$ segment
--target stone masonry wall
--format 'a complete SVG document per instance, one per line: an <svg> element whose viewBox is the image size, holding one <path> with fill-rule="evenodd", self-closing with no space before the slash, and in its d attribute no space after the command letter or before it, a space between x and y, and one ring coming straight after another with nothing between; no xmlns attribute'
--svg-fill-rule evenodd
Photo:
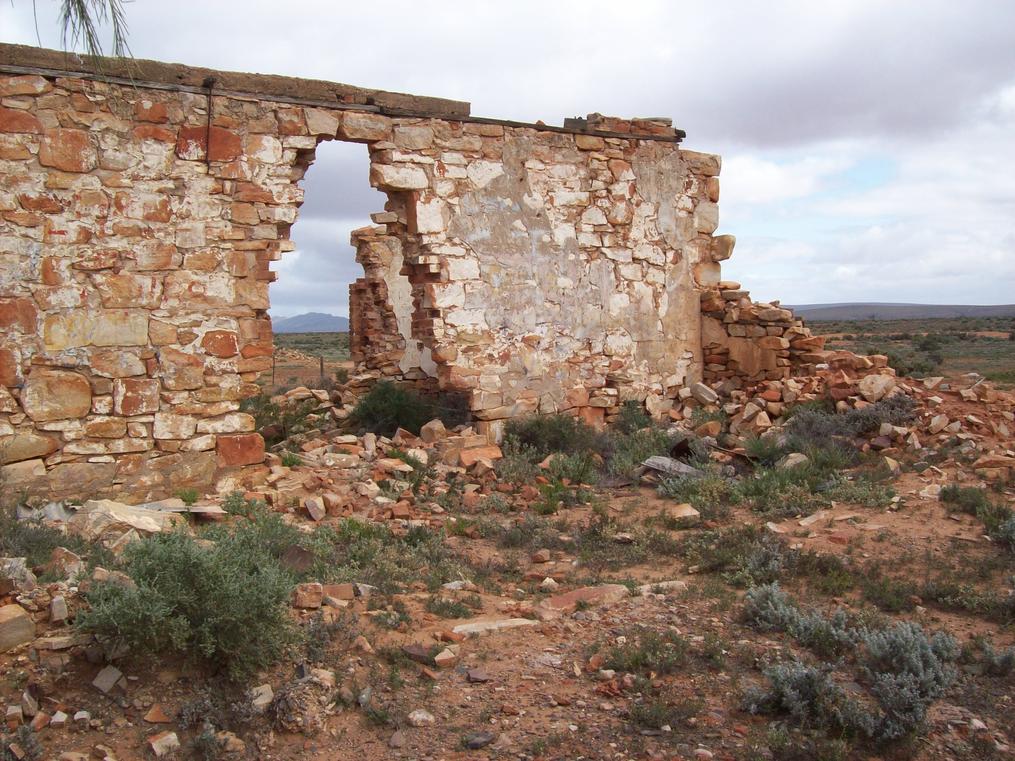
<svg viewBox="0 0 1015 761"><path fill-rule="evenodd" d="M201 71L140 61L146 81L123 82L79 61L73 73L53 69L56 53L0 45L0 459L5 486L67 497L100 494L139 499L256 476L264 444L239 406L271 363L270 263L294 247L288 236L303 197L299 183L321 140L363 142L371 160L370 183L388 194L388 204L352 239L365 275L351 286L352 350L364 376L422 379L466 394L481 431L495 438L504 420L524 413L566 411L600 424L626 399L646 400L660 412L682 387L703 377L701 295L718 281L718 262L732 250L732 236L716 236L719 158L678 148L680 133L663 120L570 119L568 129L471 119L465 104L309 82L313 103L301 102L299 80L219 73L235 90L200 90Z"/></svg>

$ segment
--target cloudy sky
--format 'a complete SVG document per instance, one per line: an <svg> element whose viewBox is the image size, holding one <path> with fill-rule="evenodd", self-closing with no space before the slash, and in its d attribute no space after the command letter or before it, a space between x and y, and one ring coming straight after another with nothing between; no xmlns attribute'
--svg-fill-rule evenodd
<svg viewBox="0 0 1015 761"><path fill-rule="evenodd" d="M740 281L758 298L794 303L869 301L988 304L1015 302L1015 2L937 1L680 2L676 0L459 2L344 3L325 0L137 0L126 7L134 56L226 69L294 75L470 101L475 115L560 124L564 117L597 112L628 116L669 116L688 133L685 147L724 155L720 231L737 235L737 249L723 276ZM273 313L286 316L310 310L346 314L348 282L357 276L347 232L383 206L383 197L368 187L365 147L328 143L306 179L307 199L292 235L299 249L282 261L272 293ZM36 44L31 0L0 3L0 41ZM39 34L45 46L60 47L55 0L37 0Z"/></svg>

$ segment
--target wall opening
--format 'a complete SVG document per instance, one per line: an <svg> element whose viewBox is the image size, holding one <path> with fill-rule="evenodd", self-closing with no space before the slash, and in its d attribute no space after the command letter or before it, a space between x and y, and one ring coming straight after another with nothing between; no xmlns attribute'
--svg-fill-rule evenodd
<svg viewBox="0 0 1015 761"><path fill-rule="evenodd" d="M320 143L308 160L312 160L300 184L304 192L304 200L289 234L294 250L283 255L273 268L276 278L270 288L270 308L274 337L274 350L271 386L275 391L300 385L319 387L344 378L353 371L349 339L350 285L364 275L363 267L357 261L355 247L349 242L352 231L372 224L369 216L384 209L387 195L371 188L368 182L370 163L367 148L361 144L331 140Z"/></svg>

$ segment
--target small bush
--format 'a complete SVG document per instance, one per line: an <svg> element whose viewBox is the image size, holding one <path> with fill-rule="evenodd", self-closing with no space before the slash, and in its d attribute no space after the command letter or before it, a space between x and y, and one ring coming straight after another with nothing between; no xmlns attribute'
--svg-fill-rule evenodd
<svg viewBox="0 0 1015 761"><path fill-rule="evenodd" d="M243 493L239 491L235 491L226 496L222 503L222 507L228 514L246 517L258 511L262 511L266 509L266 505L262 502L245 498Z"/></svg>
<svg viewBox="0 0 1015 761"><path fill-rule="evenodd" d="M269 394L262 393L243 400L240 405L241 410L252 415L255 420L255 427L263 436L267 444L271 445L308 430L311 426L309 419L319 404L316 398L294 401L275 402Z"/></svg>
<svg viewBox="0 0 1015 761"><path fill-rule="evenodd" d="M58 547L65 547L80 555L87 554L89 547L76 535L67 535L39 520L18 520L15 508L11 507L0 507L0 557L25 557L29 568L48 563L53 550Z"/></svg>
<svg viewBox="0 0 1015 761"><path fill-rule="evenodd" d="M668 630L661 633L644 627L634 627L624 632L625 641L608 648L605 654L605 667L616 671L646 675L651 673L660 674L671 674L687 662L688 642L676 632Z"/></svg>
<svg viewBox="0 0 1015 761"><path fill-rule="evenodd" d="M779 587L777 582L752 588L746 594L744 616L753 625L761 630L782 631L787 633L802 645L823 656L840 654L849 650L854 646L859 635L850 625L845 612L838 610L828 618L817 611L801 611Z"/></svg>
<svg viewBox="0 0 1015 761"><path fill-rule="evenodd" d="M539 460L553 453L576 454L602 451L607 447L606 437L575 417L560 414L533 416L510 420L505 427L505 437L513 440L518 447L524 448Z"/></svg>
<svg viewBox="0 0 1015 761"><path fill-rule="evenodd" d="M660 730L666 727L674 729L699 712L702 706L701 701L669 700L661 698L654 698L635 702L629 710L629 718L635 725L653 730Z"/></svg>
<svg viewBox="0 0 1015 761"><path fill-rule="evenodd" d="M915 404L910 397L898 394L863 408L850 410L844 413L834 413L812 408L802 409L793 414L787 424L790 434L806 440L819 447L824 446L837 437L851 438L871 433L879 429L882 424L887 422L893 425L900 425L911 420L915 414Z"/></svg>
<svg viewBox="0 0 1015 761"><path fill-rule="evenodd" d="M609 455L607 461L607 469L611 475L623 477L629 476L649 457L668 454L673 444L673 437L663 430L655 427L644 427L625 434L613 434L609 440Z"/></svg>
<svg viewBox="0 0 1015 761"><path fill-rule="evenodd" d="M35 732L27 725L20 725L9 735L0 735L0 761L40 761L44 756L45 751ZM10 749L10 744L17 744L22 751L19 755Z"/></svg>
<svg viewBox="0 0 1015 761"><path fill-rule="evenodd" d="M595 463L591 454L586 451L574 454L557 454L550 459L548 470L548 475L551 480L566 482L570 485L594 485L599 478Z"/></svg>
<svg viewBox="0 0 1015 761"><path fill-rule="evenodd" d="M787 714L805 726L833 727L842 725L843 705L846 701L845 693L832 681L829 667L819 668L795 661L770 666L762 671L769 682L768 690L750 689L745 696L745 709L752 713L762 713Z"/></svg>
<svg viewBox="0 0 1015 761"><path fill-rule="evenodd" d="M195 489L190 488L188 489L182 489L177 491L175 495L177 497L183 501L185 505L189 506L195 504L199 498L199 492Z"/></svg>
<svg viewBox="0 0 1015 761"><path fill-rule="evenodd" d="M409 389L389 381L381 381L374 385L358 402L349 418L349 423L361 433L371 432L387 436L393 436L399 427L417 435L423 425L438 416L438 410L433 404Z"/></svg>
<svg viewBox="0 0 1015 761"><path fill-rule="evenodd" d="M615 429L622 434L629 435L652 425L652 419L648 414L643 403L636 400L625 400L621 406L614 424Z"/></svg>
<svg viewBox="0 0 1015 761"><path fill-rule="evenodd" d="M240 679L274 662L294 639L287 603L294 581L262 550L255 550L230 536L208 548L181 532L154 536L132 544L124 552L124 567L134 586L111 583L97 584L86 596L90 608L78 615L75 624L79 630L96 635L116 650L122 647L132 652L163 653L174 651L195 657L210 666L223 667L230 677Z"/></svg>
<svg viewBox="0 0 1015 761"><path fill-rule="evenodd" d="M284 451L281 455L281 463L283 466L292 468L302 466L303 461L300 455L296 453L288 451Z"/></svg>
<svg viewBox="0 0 1015 761"><path fill-rule="evenodd" d="M664 479L658 488L659 495L691 504L705 520L723 519L729 515L731 505L739 501L740 495L735 482L717 475L708 474L700 477L690 476Z"/></svg>
<svg viewBox="0 0 1015 761"><path fill-rule="evenodd" d="M899 740L916 732L923 725L929 705L943 694L955 679L955 670L952 664L958 656L958 648L953 638L940 632L928 638L919 625L909 622L900 622L884 630L864 632L861 641L863 646L862 669L870 683L870 688L882 712L864 729L876 742L889 742Z"/></svg>

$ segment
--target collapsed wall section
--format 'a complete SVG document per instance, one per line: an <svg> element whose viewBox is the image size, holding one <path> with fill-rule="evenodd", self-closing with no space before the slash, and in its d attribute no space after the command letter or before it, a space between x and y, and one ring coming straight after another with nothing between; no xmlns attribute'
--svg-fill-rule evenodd
<svg viewBox="0 0 1015 761"><path fill-rule="evenodd" d="M271 366L270 263L294 247L287 237L303 195L298 183L322 139L364 143L371 157L370 183L388 194L386 209L352 237L364 274L351 288L352 348L362 376L421 380L466 394L481 431L496 437L504 420L526 413L565 411L601 424L627 399L643 400L655 413L664 413L679 390L702 377L701 298L733 240L712 235L718 223L718 157L678 149L679 134L664 121L591 118L563 129L468 118L460 105L398 97L388 107L384 94L337 96L334 102L299 103L276 92L274 78L264 78L269 95L193 88L191 71L154 63L146 69L158 82L120 82L96 73L37 72L0 75L0 454L7 488L71 497L101 494L137 500L229 479L235 486L257 476L265 445L239 402L258 391L257 377ZM0 46L0 67L10 69L10 46ZM258 77L225 79L256 90Z"/></svg>

